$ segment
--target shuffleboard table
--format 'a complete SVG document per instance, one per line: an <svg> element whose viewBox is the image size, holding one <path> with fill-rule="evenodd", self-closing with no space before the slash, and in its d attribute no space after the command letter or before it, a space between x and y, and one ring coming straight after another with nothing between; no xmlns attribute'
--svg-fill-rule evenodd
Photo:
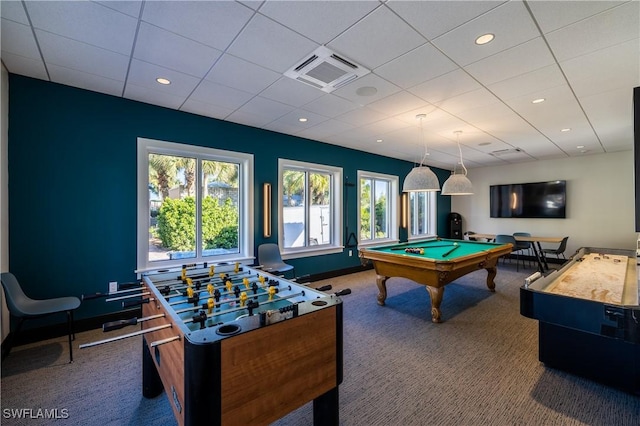
<svg viewBox="0 0 640 426"><path fill-rule="evenodd" d="M428 240L367 248L360 249L359 254L362 263L372 262L377 275L377 284L379 291L377 298L379 305L384 306L387 295L386 282L390 277L403 277L424 285L430 296L432 321L436 323L441 322L441 314L440 307L444 293L444 286L469 273L481 269L486 269L488 273L486 283L490 291L495 291L495 284L494 279L497 273L497 263L500 257L510 254L512 250L512 244L504 244L448 239L434 238Z"/></svg>

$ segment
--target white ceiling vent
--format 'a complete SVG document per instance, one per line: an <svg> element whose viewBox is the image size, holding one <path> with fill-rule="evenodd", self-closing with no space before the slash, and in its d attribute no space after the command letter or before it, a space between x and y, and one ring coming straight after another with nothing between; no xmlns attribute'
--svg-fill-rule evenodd
<svg viewBox="0 0 640 426"><path fill-rule="evenodd" d="M319 46L313 53L284 73L284 75L315 87L325 92L329 93L369 73L369 70L355 63L336 54L324 46Z"/></svg>

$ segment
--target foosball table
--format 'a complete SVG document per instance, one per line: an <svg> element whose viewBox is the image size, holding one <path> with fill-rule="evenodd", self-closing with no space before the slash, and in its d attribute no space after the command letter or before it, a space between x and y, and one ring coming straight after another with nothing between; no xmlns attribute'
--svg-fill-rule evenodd
<svg viewBox="0 0 640 426"><path fill-rule="evenodd" d="M330 294L237 263L208 266L191 265L178 269L143 273L141 287L124 290L124 298L134 297L142 307L142 317L103 324L105 332L132 324L141 324L141 330L129 335L143 335L143 396L153 398L165 391L179 425L267 425L312 400L314 425L337 425L339 417L338 388L343 378L343 322L341 293ZM93 346L122 338L117 337L81 346Z"/></svg>

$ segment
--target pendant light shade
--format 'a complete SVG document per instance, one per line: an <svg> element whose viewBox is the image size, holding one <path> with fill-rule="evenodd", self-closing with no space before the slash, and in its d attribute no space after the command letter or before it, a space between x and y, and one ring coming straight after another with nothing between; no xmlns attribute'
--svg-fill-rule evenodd
<svg viewBox="0 0 640 426"><path fill-rule="evenodd" d="M420 120L421 136L425 146L425 153L419 166L418 167L414 167L406 177L403 184L403 192L429 192L440 191L440 184L436 175L429 167L424 165L424 161L429 154L427 148L423 130L422 121L426 116L426 114L419 114L415 117Z"/></svg>
<svg viewBox="0 0 640 426"><path fill-rule="evenodd" d="M467 170L463 162L460 144L459 140L461 131L456 131L457 137L457 142L460 158L460 163L465 174L455 174L455 167L451 176L447 179L443 185L442 192L443 195L473 195L473 185L467 177Z"/></svg>
<svg viewBox="0 0 640 426"><path fill-rule="evenodd" d="M435 191L440 191L440 185L437 177L433 171L429 167L420 165L422 166L414 167L406 177L403 186L403 192Z"/></svg>

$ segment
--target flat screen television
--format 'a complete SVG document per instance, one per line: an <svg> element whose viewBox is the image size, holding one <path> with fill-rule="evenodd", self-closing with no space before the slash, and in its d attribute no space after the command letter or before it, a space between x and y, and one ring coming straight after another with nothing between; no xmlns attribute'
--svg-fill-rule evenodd
<svg viewBox="0 0 640 426"><path fill-rule="evenodd" d="M557 180L546 182L494 185L490 186L490 217L495 218L566 218L566 180Z"/></svg>

